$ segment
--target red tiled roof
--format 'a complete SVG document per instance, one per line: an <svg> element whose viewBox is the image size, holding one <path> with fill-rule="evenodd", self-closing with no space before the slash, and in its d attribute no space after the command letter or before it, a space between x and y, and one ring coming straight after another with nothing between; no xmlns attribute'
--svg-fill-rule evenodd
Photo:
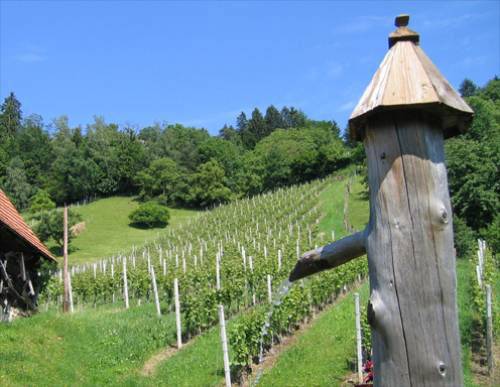
<svg viewBox="0 0 500 387"><path fill-rule="evenodd" d="M0 188L0 222L4 224L8 228L36 250L44 257L55 261L55 259L45 246L26 223L4 192Z"/></svg>

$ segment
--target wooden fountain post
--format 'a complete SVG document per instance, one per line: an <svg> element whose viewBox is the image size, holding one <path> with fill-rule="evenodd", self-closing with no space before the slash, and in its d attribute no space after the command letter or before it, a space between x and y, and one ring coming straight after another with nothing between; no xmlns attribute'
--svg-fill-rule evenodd
<svg viewBox="0 0 500 387"><path fill-rule="evenodd" d="M407 27L409 16L401 15L396 18L397 30L389 35L389 50L350 118L349 124L351 137L363 141L368 161L368 176L370 195L370 221L365 230L303 255L290 275L292 281L319 271L335 267L367 252L368 257L371 294L368 308L368 316L372 329L374 372L374 384L380 386L458 386L463 385L456 296L455 257L453 243L452 217L444 155L444 139L465 130L469 126L473 112L444 78L419 46L419 35Z"/></svg>

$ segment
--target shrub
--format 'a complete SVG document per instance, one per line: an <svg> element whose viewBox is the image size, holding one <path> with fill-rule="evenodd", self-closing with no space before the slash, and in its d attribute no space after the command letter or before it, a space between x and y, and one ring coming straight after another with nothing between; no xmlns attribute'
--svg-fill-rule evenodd
<svg viewBox="0 0 500 387"><path fill-rule="evenodd" d="M468 257L474 252L474 248L476 240L475 235L473 231L462 219L455 215L453 219L454 237L454 241L456 252L456 256L459 258L463 258Z"/></svg>
<svg viewBox="0 0 500 387"><path fill-rule="evenodd" d="M29 210L33 214L42 212L43 211L49 211L55 209L56 205L51 199L50 195L43 189L39 189L36 193L31 199L31 202Z"/></svg>
<svg viewBox="0 0 500 387"><path fill-rule="evenodd" d="M497 214L492 222L486 229L482 230L483 236L489 246L493 251L493 255L500 255L500 214Z"/></svg>
<svg viewBox="0 0 500 387"><path fill-rule="evenodd" d="M130 222L137 226L149 228L154 227L165 227L168 223L170 217L169 212L167 208L155 202L147 202L142 204L129 215Z"/></svg>
<svg viewBox="0 0 500 387"><path fill-rule="evenodd" d="M34 225L34 232L39 236L42 241L47 241L52 238L62 250L64 230L63 225L63 209L53 209L55 210L39 212L37 220L39 221ZM81 215L68 208L68 229L69 229L82 220ZM74 236L70 231L68 234L68 244L69 246Z"/></svg>

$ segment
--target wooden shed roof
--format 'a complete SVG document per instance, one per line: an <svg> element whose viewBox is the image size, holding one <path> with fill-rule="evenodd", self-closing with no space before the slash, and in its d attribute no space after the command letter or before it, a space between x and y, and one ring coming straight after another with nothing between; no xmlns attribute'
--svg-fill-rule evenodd
<svg viewBox="0 0 500 387"><path fill-rule="evenodd" d="M56 260L43 243L39 239L23 219L5 193L0 188L0 224L2 224L26 243L30 246L37 252L45 258L55 261Z"/></svg>
<svg viewBox="0 0 500 387"><path fill-rule="evenodd" d="M407 27L409 16L401 15L396 18L396 25L398 29L389 35L389 50L386 55L351 115L349 120L350 134L353 139L361 139L364 125L367 117L374 113L390 109L415 108L433 112L442 118L443 128L446 138L468 128L473 114L472 110L444 77L424 52L419 45L419 35Z"/></svg>

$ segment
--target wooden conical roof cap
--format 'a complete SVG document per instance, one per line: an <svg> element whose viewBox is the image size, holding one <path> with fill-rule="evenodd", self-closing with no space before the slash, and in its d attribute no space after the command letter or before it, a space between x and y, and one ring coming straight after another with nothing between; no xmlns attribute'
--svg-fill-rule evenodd
<svg viewBox="0 0 500 387"><path fill-rule="evenodd" d="M401 15L396 18L396 25L398 29L389 35L389 50L372 79L350 117L349 124L350 135L352 139L361 140L367 120L370 116L391 110L421 109L435 115L441 120L445 137L450 137L466 130L469 126L474 112L447 81L419 46L419 35L407 27L409 15Z"/></svg>

